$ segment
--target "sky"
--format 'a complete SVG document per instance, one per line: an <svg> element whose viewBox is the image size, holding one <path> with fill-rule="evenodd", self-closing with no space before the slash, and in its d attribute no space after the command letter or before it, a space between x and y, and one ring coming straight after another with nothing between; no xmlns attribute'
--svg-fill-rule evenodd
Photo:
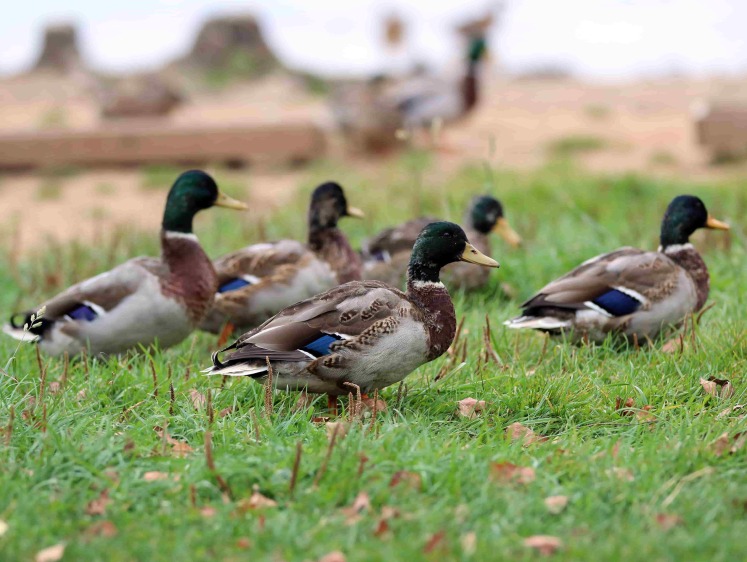
<svg viewBox="0 0 747 562"><path fill-rule="evenodd" d="M436 69L460 58L453 26L500 4L500 0L74 0L33 0L5 5L0 23L0 74L18 72L31 66L40 47L41 29L48 23L77 22L86 59L97 69L114 72L152 69L188 51L202 22L209 16L252 13L260 18L272 49L290 66L328 74L365 74L381 71L394 64L381 45L381 20L386 14L397 13L409 23L406 47L397 60L425 63ZM747 71L747 0L505 0L501 20L489 39L494 61L509 71L520 71L550 65L564 67L581 76L611 80L664 73L721 74Z"/></svg>

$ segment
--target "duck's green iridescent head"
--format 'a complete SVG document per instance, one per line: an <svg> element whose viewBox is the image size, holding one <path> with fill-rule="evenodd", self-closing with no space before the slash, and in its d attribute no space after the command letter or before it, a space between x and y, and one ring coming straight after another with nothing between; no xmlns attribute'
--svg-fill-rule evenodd
<svg viewBox="0 0 747 562"><path fill-rule="evenodd" d="M335 228L340 218L347 216L358 218L362 218L366 215L359 209L348 206L344 192L341 186L335 182L327 182L318 186L312 194L309 210L309 223L311 229L331 228Z"/></svg>
<svg viewBox="0 0 747 562"><path fill-rule="evenodd" d="M729 230L729 225L714 218L709 214L702 200L695 196L683 195L674 198L667 208L661 225L660 244L665 248L672 245L685 244L689 241L689 237L699 228L704 228L724 230Z"/></svg>
<svg viewBox="0 0 747 562"><path fill-rule="evenodd" d="M162 225L164 230L175 232L192 233L192 222L195 214L201 210L214 206L218 206L240 210L247 210L246 204L231 198L220 192L213 178L205 172L198 170L191 170L181 174L175 181L168 194Z"/></svg>
<svg viewBox="0 0 747 562"><path fill-rule="evenodd" d="M505 217L502 205L497 199L489 195L475 196L470 205L468 219L469 223L475 231L485 234L492 232L496 232L510 245L514 247L520 246L522 242L521 238L512 228Z"/></svg>
<svg viewBox="0 0 747 562"><path fill-rule="evenodd" d="M475 63L483 59L487 52L487 44L484 36L475 36L470 40L468 54L468 60L473 63Z"/></svg>
<svg viewBox="0 0 747 562"><path fill-rule="evenodd" d="M438 282L439 278L439 272L441 268L453 262L462 261L489 267L499 267L498 262L480 252L470 244L462 228L453 223L444 221L429 224L422 230L413 247L409 265L409 278L413 280Z"/></svg>

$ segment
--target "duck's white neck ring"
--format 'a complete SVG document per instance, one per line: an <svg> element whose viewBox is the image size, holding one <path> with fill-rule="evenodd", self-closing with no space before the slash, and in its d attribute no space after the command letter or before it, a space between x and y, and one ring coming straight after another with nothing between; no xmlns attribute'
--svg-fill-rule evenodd
<svg viewBox="0 0 747 562"><path fill-rule="evenodd" d="M193 233L184 233L176 231L171 231L167 230L163 232L167 239L176 239L189 240L197 242L198 240L197 236Z"/></svg>

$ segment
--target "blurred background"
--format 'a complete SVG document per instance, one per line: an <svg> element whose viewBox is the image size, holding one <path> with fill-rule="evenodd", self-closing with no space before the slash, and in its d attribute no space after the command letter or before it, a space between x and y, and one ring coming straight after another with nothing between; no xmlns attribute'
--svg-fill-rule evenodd
<svg viewBox="0 0 747 562"><path fill-rule="evenodd" d="M475 163L516 170L545 168L563 162L600 174L636 173L704 181L745 176L747 145L747 42L741 24L747 20L747 3L740 0L468 0L349 0L216 2L204 0L72 0L66 3L39 0L7 6L0 24L0 229L19 252L33 251L51 241L86 240L112 225L153 230L160 220L165 190L184 167L204 166L248 200L258 215L288 203L308 178L323 173L381 178L382 170L421 150L429 155L424 184Z"/></svg>

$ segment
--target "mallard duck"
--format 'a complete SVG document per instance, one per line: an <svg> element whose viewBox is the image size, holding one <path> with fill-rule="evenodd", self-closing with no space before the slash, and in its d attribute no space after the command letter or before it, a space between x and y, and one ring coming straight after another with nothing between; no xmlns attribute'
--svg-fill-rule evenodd
<svg viewBox="0 0 747 562"><path fill-rule="evenodd" d="M487 51L484 34L476 34L469 38L466 56L466 68L464 74L457 83L425 78L417 78L394 85L387 95L389 101L400 113L403 127L407 130L430 127L435 121L450 122L458 119L469 113L479 102L479 79L480 65Z"/></svg>
<svg viewBox="0 0 747 562"><path fill-rule="evenodd" d="M317 187L312 194L308 216L308 241L306 245L292 240L255 244L217 259L214 263L219 278L219 286L212 309L200 328L217 334L225 324L229 326L229 331L236 327L244 330L255 327L287 306L343 283L361 278L361 260L337 225L342 216L363 217L363 212L356 208L348 206L343 190L338 183L328 182Z"/></svg>
<svg viewBox="0 0 747 562"><path fill-rule="evenodd" d="M421 217L384 230L364 243L362 248L363 264L363 278L380 280L393 285L400 285L406 273L407 267L414 242L418 235L426 225L439 220L431 217ZM501 203L491 195L481 195L473 198L465 215L463 227L468 238L475 248L486 254L490 253L489 233L496 232L502 236L507 243L516 248L521 244L521 238L511 227L505 217ZM485 285L489 278L489 269L472 267L464 263L455 263L447 266L443 271L443 279L450 289L472 290Z"/></svg>
<svg viewBox="0 0 747 562"><path fill-rule="evenodd" d="M616 334L635 342L642 342L653 339L664 329L681 325L687 315L701 309L706 301L709 293L709 274L705 263L688 238L699 228L728 230L729 226L709 215L703 202L698 197L683 195L675 198L668 206L661 225L660 246L656 252L627 247L592 258L546 286L522 305L523 315L504 323L510 328L531 328L558 335L568 332L575 341L603 341L608 334Z"/></svg>
<svg viewBox="0 0 747 562"><path fill-rule="evenodd" d="M473 247L460 227L447 221L428 224L417 239L410 258L406 293L379 281L356 281L345 284L284 309L259 327L241 336L235 343L213 355L213 366L205 371L211 374L234 376L249 376L261 383L268 377L267 360L272 365L274 385L279 389L326 393L332 398L352 391L346 383L354 383L364 394L397 383L419 366L440 357L452 342L456 329L455 311L447 289L439 280L440 269L449 263L463 261L489 267L498 267L498 263ZM219 354L227 351L231 352L219 360Z"/></svg>
<svg viewBox="0 0 747 562"><path fill-rule="evenodd" d="M130 260L111 270L77 284L27 312L14 314L3 331L16 339L37 341L42 350L51 355L67 353L72 356L87 348L92 354L117 354L130 349L157 343L163 348L179 343L200 323L212 303L217 286L217 277L211 262L192 231L193 216L199 211L214 206L243 210L247 205L220 193L214 180L205 172L194 170L180 174L168 194L162 223L161 240L162 254L160 258L141 257ZM43 316L34 323L30 316L40 309L44 310Z"/></svg>

